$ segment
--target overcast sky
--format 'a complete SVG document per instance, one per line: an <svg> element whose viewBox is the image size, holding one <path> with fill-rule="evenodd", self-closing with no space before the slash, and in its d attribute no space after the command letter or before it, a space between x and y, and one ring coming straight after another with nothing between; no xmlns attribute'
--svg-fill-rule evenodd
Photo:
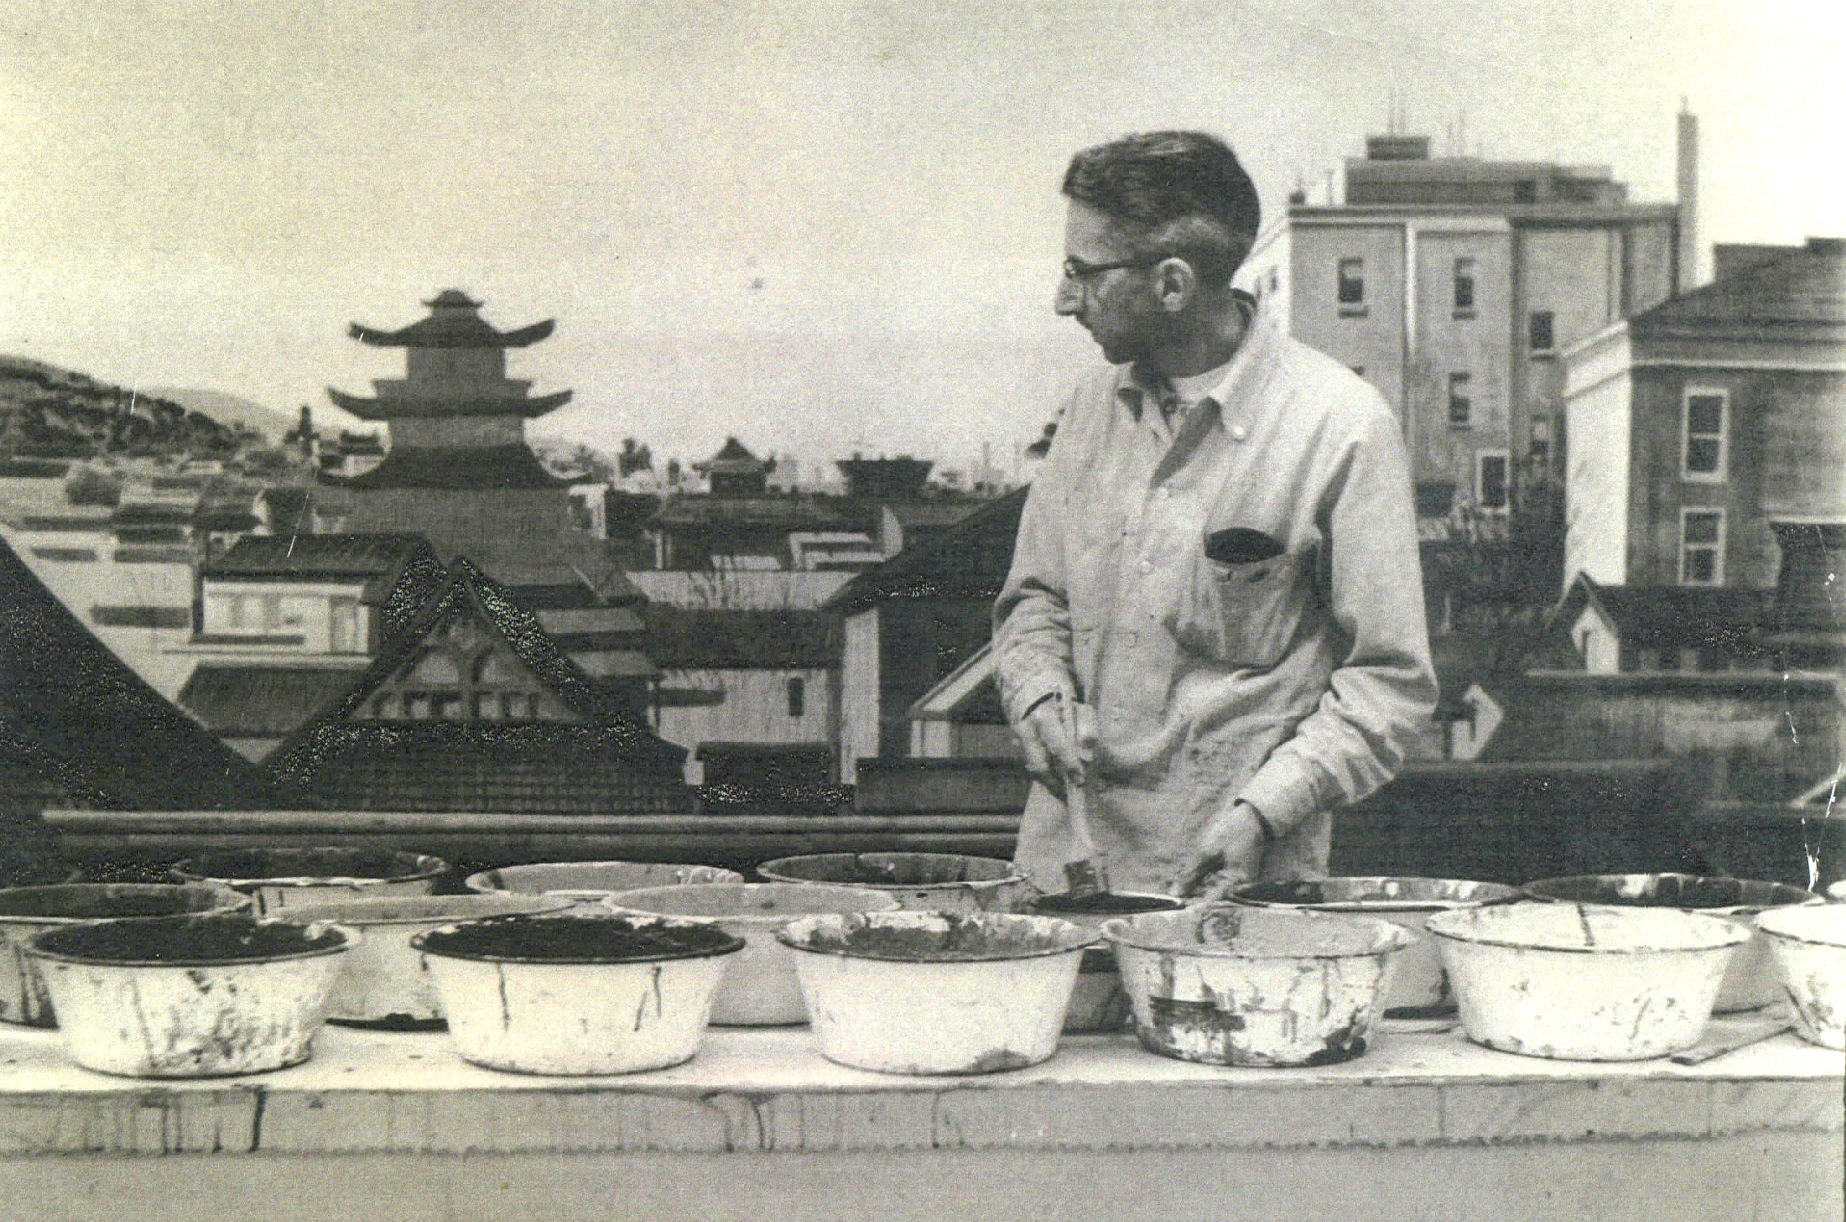
<svg viewBox="0 0 1846 1222"><path fill-rule="evenodd" d="M1197 125L1229 137L1275 209L1297 180L1323 192L1326 175L1384 125L1390 95L1443 153L1459 120L1480 155L1609 165L1640 202L1672 198L1674 114L1684 95L1701 121L1701 244L1846 234L1846 157L1841 157L1846 26L1838 0L1761 5L1748 0L1110 0L735 0L433 0L427 3L10 0L0 27L0 348L126 385L210 387L291 412L306 402L331 421L324 386L367 394L371 378L401 376L401 356L346 339L348 320L395 328L424 315L419 301L450 285L467 289L501 328L556 316L555 338L511 356L512 374L577 397L536 427L610 449L632 434L663 456L706 457L732 432L761 454L911 453L962 467L989 441L1000 461L1039 432L1060 379L1094 356L1086 336L1049 312L1062 236L1058 178L1072 150L1131 130Z"/></svg>

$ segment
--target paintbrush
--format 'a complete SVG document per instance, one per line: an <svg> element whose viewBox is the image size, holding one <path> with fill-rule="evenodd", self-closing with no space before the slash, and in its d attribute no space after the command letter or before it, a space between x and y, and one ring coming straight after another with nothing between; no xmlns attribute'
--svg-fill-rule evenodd
<svg viewBox="0 0 1846 1222"><path fill-rule="evenodd" d="M1066 704L1070 714L1070 723L1067 728L1076 744L1082 766L1065 777L1066 802L1068 815L1079 858L1064 865L1069 895L1077 898L1107 893L1108 885L1105 870L1097 861L1098 853L1093 837L1089 818L1088 783L1089 763L1093 753L1090 745L1094 737L1087 706L1077 702Z"/></svg>

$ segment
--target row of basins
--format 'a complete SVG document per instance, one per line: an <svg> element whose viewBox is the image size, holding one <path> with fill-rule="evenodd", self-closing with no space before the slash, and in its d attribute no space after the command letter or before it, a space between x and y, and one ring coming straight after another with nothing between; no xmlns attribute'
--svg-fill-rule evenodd
<svg viewBox="0 0 1846 1222"><path fill-rule="evenodd" d="M844 1065L896 1074L969 1074L1022 1068L1053 1056L1062 1034L1133 1031L1147 1050L1183 1060L1238 1066L1317 1066L1357 1058L1373 1045L1379 1017L1451 1018L1473 1042L1509 1052L1569 1060L1641 1060L1693 1049L1714 1012L1780 1008L1806 1041L1846 1049L1846 904L1779 883L1676 875L1584 876L1509 886L1443 878L1345 878L1245 885L1211 905L1139 894L1041 895L1007 861L942 853L822 854L765 862L758 883L710 866L601 862L509 866L469 876L466 894L434 894L449 867L430 855L325 848L223 851L176 864L171 884L73 884L0 890L0 1022L60 1028L67 1055L84 1068L139 1077L209 1077L266 1071L305 1061L323 1021L390 1030L446 1029L461 1058L496 1070L559 1075L625 1074L676 1065L696 1055L707 1026L810 1026L819 1053Z"/></svg>

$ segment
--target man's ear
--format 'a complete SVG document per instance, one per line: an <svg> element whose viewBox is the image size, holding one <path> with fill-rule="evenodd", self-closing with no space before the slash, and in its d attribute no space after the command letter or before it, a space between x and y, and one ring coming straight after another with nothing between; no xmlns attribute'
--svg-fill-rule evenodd
<svg viewBox="0 0 1846 1222"><path fill-rule="evenodd" d="M1184 310L1197 292L1198 280L1196 272L1184 258L1169 257L1156 264L1152 271L1152 286L1156 297L1165 313L1176 314Z"/></svg>

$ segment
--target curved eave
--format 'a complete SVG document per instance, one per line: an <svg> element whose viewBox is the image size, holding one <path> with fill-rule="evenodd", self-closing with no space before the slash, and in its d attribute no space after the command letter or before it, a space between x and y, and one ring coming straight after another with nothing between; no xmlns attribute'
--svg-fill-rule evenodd
<svg viewBox="0 0 1846 1222"><path fill-rule="evenodd" d="M551 336L556 320L546 320L510 331L498 331L484 322L464 329L430 325L432 320L426 319L393 332L354 322L349 324L349 336L366 344L380 347L463 348L516 348L528 346Z"/></svg>
<svg viewBox="0 0 1846 1222"><path fill-rule="evenodd" d="M334 405L364 420L375 421L408 418L445 418L475 416L518 416L529 419L538 417L566 404L572 399L573 392L569 390L528 398L416 399L385 399L354 396L328 386L327 392Z"/></svg>

